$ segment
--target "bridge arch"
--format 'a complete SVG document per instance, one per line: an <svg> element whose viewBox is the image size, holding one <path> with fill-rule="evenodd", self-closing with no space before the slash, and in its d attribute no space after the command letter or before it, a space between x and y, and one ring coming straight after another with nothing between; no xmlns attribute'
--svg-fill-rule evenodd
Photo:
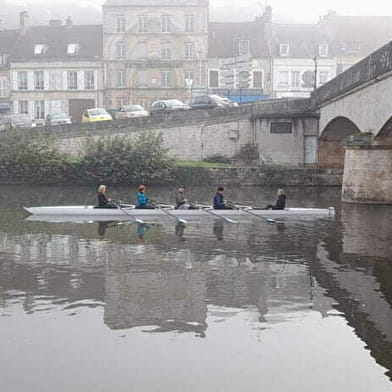
<svg viewBox="0 0 392 392"><path fill-rule="evenodd" d="M384 124L380 130L377 135L377 137L381 138L385 137L390 138L392 137L392 116L391 116L388 121Z"/></svg>
<svg viewBox="0 0 392 392"><path fill-rule="evenodd" d="M348 118L339 116L330 121L326 126L322 132L319 139L318 160L318 166L324 168L344 168L344 149L342 145L342 142L344 138L355 133L359 133L361 132L357 125Z"/></svg>

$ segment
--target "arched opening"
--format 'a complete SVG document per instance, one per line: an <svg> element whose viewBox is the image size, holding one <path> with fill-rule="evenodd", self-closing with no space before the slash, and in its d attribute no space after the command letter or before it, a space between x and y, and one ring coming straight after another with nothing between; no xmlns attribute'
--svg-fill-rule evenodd
<svg viewBox="0 0 392 392"><path fill-rule="evenodd" d="M344 149L342 145L342 142L344 138L355 133L360 133L359 129L353 122L346 118L342 117L337 117L330 122L325 128L322 133L319 140L318 159L318 166L324 168L344 168Z"/></svg>
<svg viewBox="0 0 392 392"><path fill-rule="evenodd" d="M392 116L384 125L381 129L377 135L377 138L392 138Z"/></svg>

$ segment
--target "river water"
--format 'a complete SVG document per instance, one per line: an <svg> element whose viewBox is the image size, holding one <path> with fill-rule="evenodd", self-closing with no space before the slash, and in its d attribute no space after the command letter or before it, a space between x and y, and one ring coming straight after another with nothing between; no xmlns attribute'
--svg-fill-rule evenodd
<svg viewBox="0 0 392 392"><path fill-rule="evenodd" d="M22 206L95 203L95 190L91 188L2 186L0 198L0 392L129 392L176 391L231 392L265 391L272 392L384 392L392 389L392 206L366 206L340 205L338 188L287 188L289 206L336 206L336 219L287 219L282 223L270 224L260 219L251 218L232 224L213 218L181 226L170 220L142 226L134 224L27 222ZM263 205L274 200L275 188L237 188L226 190L228 199ZM213 188L195 188L188 191L189 199L207 202L213 195ZM151 189L150 196L162 202L172 202L173 189ZM135 197L132 188L112 188L112 196L125 201Z"/></svg>

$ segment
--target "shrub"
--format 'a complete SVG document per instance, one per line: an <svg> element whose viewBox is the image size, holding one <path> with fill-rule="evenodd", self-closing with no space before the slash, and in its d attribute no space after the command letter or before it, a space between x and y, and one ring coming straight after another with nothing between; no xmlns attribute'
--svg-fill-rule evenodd
<svg viewBox="0 0 392 392"><path fill-rule="evenodd" d="M128 182L134 183L139 182L146 182L159 179L163 181L171 179L171 175L173 163L169 158L167 154L167 150L163 147L163 139L161 134L157 134L150 132L143 132L133 136L123 137L107 137L98 140L85 146L85 156L82 157L81 164L86 176L90 181L110 183L114 184Z"/></svg>
<svg viewBox="0 0 392 392"><path fill-rule="evenodd" d="M47 135L40 133L24 131L8 130L0 138L0 173L4 178L15 179L21 178L40 183L47 183L49 178L56 183L69 173L69 163L68 156L59 152Z"/></svg>

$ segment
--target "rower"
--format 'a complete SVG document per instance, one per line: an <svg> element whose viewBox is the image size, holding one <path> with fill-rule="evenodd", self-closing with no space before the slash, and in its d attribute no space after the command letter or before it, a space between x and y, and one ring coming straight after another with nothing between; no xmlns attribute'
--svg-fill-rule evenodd
<svg viewBox="0 0 392 392"><path fill-rule="evenodd" d="M137 199L137 204L135 208L140 209L153 209L155 208L151 201L145 196L146 188L144 185L140 185L138 188Z"/></svg>
<svg viewBox="0 0 392 392"><path fill-rule="evenodd" d="M230 203L225 203L223 196L224 189L221 185L217 188L217 192L213 200L213 208L216 209L234 209L235 207L231 205L228 204Z"/></svg>
<svg viewBox="0 0 392 392"><path fill-rule="evenodd" d="M185 189L186 189L185 185L181 185L177 190L175 195L176 203L176 209L196 209L195 205L192 203L188 203L187 199L185 197Z"/></svg>
<svg viewBox="0 0 392 392"><path fill-rule="evenodd" d="M264 209L270 210L268 209L277 210L284 210L285 208L286 201L286 197L285 193L283 189L278 189L277 194L277 199L275 205L270 205L272 204L267 205Z"/></svg>
<svg viewBox="0 0 392 392"><path fill-rule="evenodd" d="M98 188L98 196L97 194L98 200L98 206L95 208L118 208L113 204L112 203L112 199L107 197L106 195L106 191L107 189L105 185L100 185Z"/></svg>

